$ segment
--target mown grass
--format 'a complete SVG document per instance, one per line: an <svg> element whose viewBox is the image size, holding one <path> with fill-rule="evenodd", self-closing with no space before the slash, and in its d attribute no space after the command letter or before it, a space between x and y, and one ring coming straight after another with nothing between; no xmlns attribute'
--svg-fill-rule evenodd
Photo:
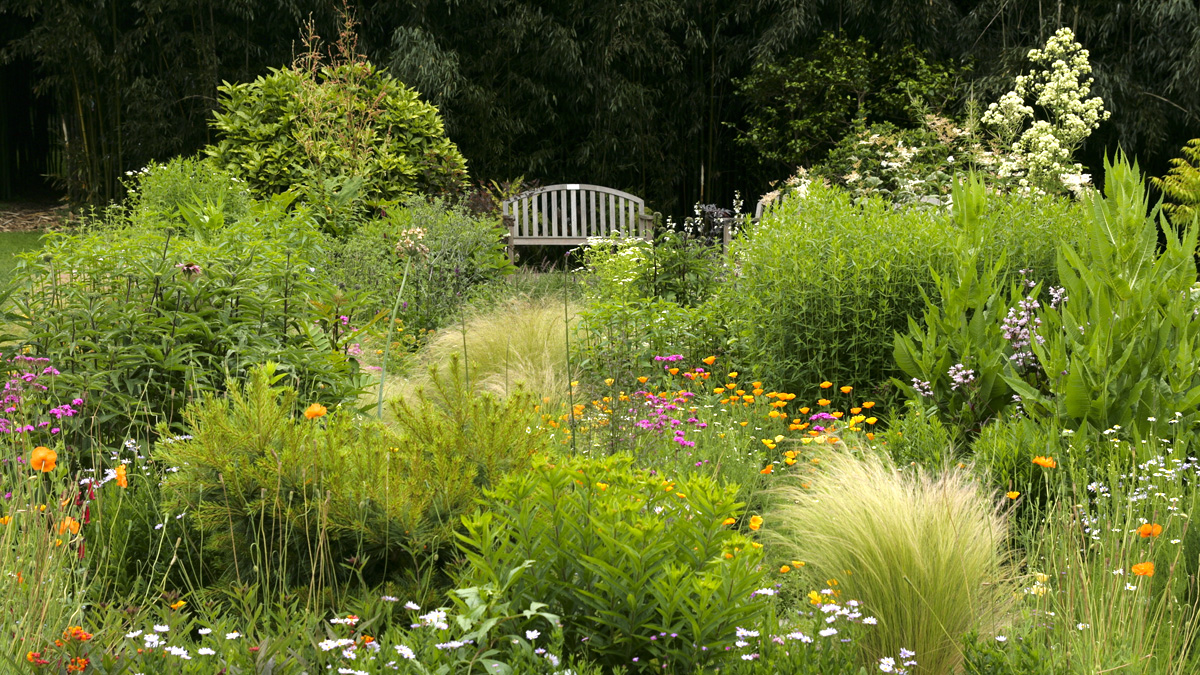
<svg viewBox="0 0 1200 675"><path fill-rule="evenodd" d="M38 248L42 232L2 232L0 236L0 283L6 282L10 277L17 263L16 255L22 252Z"/></svg>

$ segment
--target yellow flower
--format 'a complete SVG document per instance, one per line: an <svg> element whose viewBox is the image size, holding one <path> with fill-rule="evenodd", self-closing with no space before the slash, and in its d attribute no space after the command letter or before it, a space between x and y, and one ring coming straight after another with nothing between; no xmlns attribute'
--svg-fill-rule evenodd
<svg viewBox="0 0 1200 675"><path fill-rule="evenodd" d="M608 484L601 482L596 482L596 487L603 491L604 490L606 490L609 486Z"/></svg>
<svg viewBox="0 0 1200 675"><path fill-rule="evenodd" d="M703 359L702 358L702 362L710 366L714 364L716 359L715 355L713 356L709 356Z"/></svg>
<svg viewBox="0 0 1200 675"><path fill-rule="evenodd" d="M831 401L827 399L822 398L817 401L817 404L822 407L830 405Z"/></svg>
<svg viewBox="0 0 1200 675"><path fill-rule="evenodd" d="M117 467L115 474L115 479L118 485L122 488L127 488L128 486L127 470L126 465L122 464Z"/></svg>
<svg viewBox="0 0 1200 675"><path fill-rule="evenodd" d="M834 383L827 381L823 381L819 386L823 389L827 389L832 387Z"/></svg>
<svg viewBox="0 0 1200 675"><path fill-rule="evenodd" d="M679 368L678 368L672 367L674 368L669 368L668 371L671 375L675 375L679 373Z"/></svg>
<svg viewBox="0 0 1200 675"><path fill-rule="evenodd" d="M675 495L679 498L684 499L686 498L686 494L681 492L676 492Z"/></svg>
<svg viewBox="0 0 1200 675"><path fill-rule="evenodd" d="M615 381L613 378L605 378L604 382L606 386L612 386Z"/></svg>
<svg viewBox="0 0 1200 675"><path fill-rule="evenodd" d="M848 394L852 392L853 387L849 386L842 386L839 390L844 394Z"/></svg>
<svg viewBox="0 0 1200 675"><path fill-rule="evenodd" d="M180 600L168 606L173 610L177 610L183 607L187 604L186 601Z"/></svg>
<svg viewBox="0 0 1200 675"><path fill-rule="evenodd" d="M791 561L792 566L796 567L800 567L805 566L805 563L800 561L792 560L794 561Z"/></svg>
<svg viewBox="0 0 1200 675"><path fill-rule="evenodd" d="M780 567L779 572L782 574L786 574L790 572L791 568L787 565L784 565Z"/></svg>
<svg viewBox="0 0 1200 675"><path fill-rule="evenodd" d="M641 376L637 378L637 379L639 383L644 384L650 379L646 376Z"/></svg>
<svg viewBox="0 0 1200 675"><path fill-rule="evenodd" d="M713 393L718 394L724 393L726 388L720 387L713 389Z"/></svg>
<svg viewBox="0 0 1200 675"><path fill-rule="evenodd" d="M1018 498L1021 494L1017 491L1010 491L1005 494L1010 500L1014 500Z"/></svg>
<svg viewBox="0 0 1200 675"><path fill-rule="evenodd" d="M67 516L62 520L57 529L59 534L65 534L69 531L73 535L78 533L80 529L80 523L72 517Z"/></svg>
<svg viewBox="0 0 1200 675"><path fill-rule="evenodd" d="M866 418L865 422L870 425L874 425L878 421L876 417L868 417L870 418Z"/></svg>
<svg viewBox="0 0 1200 675"><path fill-rule="evenodd" d="M728 377L732 379L737 377L739 373L737 371L733 371L733 372L728 373Z"/></svg>
<svg viewBox="0 0 1200 675"><path fill-rule="evenodd" d="M749 520L748 527L752 530L756 531L760 529L764 521L762 517L757 515L753 515Z"/></svg>
<svg viewBox="0 0 1200 675"><path fill-rule="evenodd" d="M817 591L814 590L809 592L807 597L812 605L822 605L822 599Z"/></svg>
<svg viewBox="0 0 1200 675"><path fill-rule="evenodd" d="M751 546L755 548L756 549L760 549L762 548L762 544L757 542L751 542Z"/></svg>
<svg viewBox="0 0 1200 675"><path fill-rule="evenodd" d="M1052 469L1057 467L1055 460L1051 457L1037 456L1031 462L1044 468Z"/></svg>
<svg viewBox="0 0 1200 675"><path fill-rule="evenodd" d="M875 402L869 401L862 403L863 408L869 409L875 406Z"/></svg>
<svg viewBox="0 0 1200 675"><path fill-rule="evenodd" d="M736 519L731 517L730 518L726 518L722 523L724 525L731 525L735 523Z"/></svg>
<svg viewBox="0 0 1200 675"><path fill-rule="evenodd" d="M1141 576L1153 576L1155 571L1154 562L1143 562L1141 563L1135 564L1131 567L1131 571L1136 575Z"/></svg>
<svg viewBox="0 0 1200 675"><path fill-rule="evenodd" d="M326 407L318 403L313 403L304 412L305 417L310 420L327 415L327 411Z"/></svg>
<svg viewBox="0 0 1200 675"><path fill-rule="evenodd" d="M11 516L2 516L4 517L0 517L0 526L9 524L11 522L12 518Z"/></svg>
<svg viewBox="0 0 1200 675"><path fill-rule="evenodd" d="M771 474L773 471L773 464L768 464L765 468L760 471L760 474L767 475Z"/></svg>
<svg viewBox="0 0 1200 675"><path fill-rule="evenodd" d="M862 408L858 407L854 407L850 409L850 411L852 415L857 415L861 412Z"/></svg>

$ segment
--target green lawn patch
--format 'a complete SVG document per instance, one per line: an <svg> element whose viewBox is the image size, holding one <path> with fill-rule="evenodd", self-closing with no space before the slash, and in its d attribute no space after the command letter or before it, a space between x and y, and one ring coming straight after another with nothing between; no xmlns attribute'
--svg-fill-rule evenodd
<svg viewBox="0 0 1200 675"><path fill-rule="evenodd" d="M7 280L15 267L17 262L16 255L25 251L38 248L42 232L2 232L0 236L0 282Z"/></svg>

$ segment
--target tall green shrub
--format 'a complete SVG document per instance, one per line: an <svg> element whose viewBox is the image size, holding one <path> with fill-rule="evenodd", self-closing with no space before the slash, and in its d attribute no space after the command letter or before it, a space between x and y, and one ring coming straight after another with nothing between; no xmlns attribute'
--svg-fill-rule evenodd
<svg viewBox="0 0 1200 675"><path fill-rule="evenodd" d="M246 180L258 194L276 194L296 187L307 200L326 210L321 216L337 216L339 210L350 209L361 199L364 206L379 206L416 193L433 194L456 193L465 186L466 161L446 135L436 107L419 99L419 94L364 60L322 67L275 69L251 82L222 85L220 105L212 124L220 139L206 151L221 167Z"/></svg>
<svg viewBox="0 0 1200 675"><path fill-rule="evenodd" d="M38 354L49 357L62 373L61 381L85 399L85 411L105 433L121 437L130 425L176 424L185 405L205 393L222 391L228 378L243 376L252 363L274 360L304 395L331 405L354 398L361 387L357 365L343 351L355 331L343 318L356 314L357 301L313 273L322 238L303 209L289 211L289 197L254 204L243 219L195 237L178 233L178 229L127 221L93 232L51 234L42 252L26 254L16 279L20 287L14 294L14 323L23 333L22 340Z"/></svg>
<svg viewBox="0 0 1200 675"><path fill-rule="evenodd" d="M934 272L945 270L952 259L960 226L945 212L932 210L899 210L879 198L855 202L845 191L813 183L802 193L792 194L734 244L729 262L733 269L732 281L722 286L714 300L727 324L729 347L744 370L784 391L800 391L824 380L851 383L861 388L883 386L897 371L891 356L892 334L907 328L909 316L919 316L925 305L922 294L939 297ZM1054 278L1055 243L1072 240L1083 209L1066 199L1011 196L997 196L980 215L976 239L967 243L995 255L1008 253L1003 279L1016 278L1018 269L1034 269L1040 278Z"/></svg>
<svg viewBox="0 0 1200 675"><path fill-rule="evenodd" d="M537 599L562 618L566 646L610 667L622 667L631 673L671 672L693 672L698 665L717 663L737 638L734 630L758 618L766 608L750 595L764 583L760 554L749 540L723 523L740 515L742 504L735 502L736 486L721 486L708 477L695 476L673 482L646 470L632 470L630 456L617 455L602 459L561 459L509 477L488 495L487 508L464 520L463 545L479 582L495 582L500 574L527 560L534 560L538 573L524 575L510 586L511 597L519 605Z"/></svg>
<svg viewBox="0 0 1200 675"><path fill-rule="evenodd" d="M1105 194L1089 199L1090 217L1080 222L1081 231L1075 243L1063 242L1057 250L1057 283L1035 269L1010 286L991 283L976 290L973 297L930 297L925 328L913 323L907 338L897 339L896 357L912 383L904 385L910 396L952 418L966 405L976 406L976 417L987 418L978 407L986 401L989 416L1013 406L1032 416L1053 418L1062 428L1076 431L1130 428L1144 437L1168 422L1193 425L1200 398L1200 325L1197 321L1195 252L1200 226L1194 221L1177 229L1160 216L1160 205L1151 206L1138 166L1119 155L1113 163L1106 160ZM998 394L1010 388L1017 398L1005 400L981 390L990 387ZM1166 245L1159 251L1160 231ZM966 376L963 369L979 371Z"/></svg>

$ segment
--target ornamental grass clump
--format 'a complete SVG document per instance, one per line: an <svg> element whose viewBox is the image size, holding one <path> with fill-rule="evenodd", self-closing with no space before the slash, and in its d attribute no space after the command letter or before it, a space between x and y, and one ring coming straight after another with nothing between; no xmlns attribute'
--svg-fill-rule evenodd
<svg viewBox="0 0 1200 675"><path fill-rule="evenodd" d="M919 672L950 673L963 661L958 641L971 629L989 630L989 623L1002 621L1011 600L1010 567L1005 548L1007 524L988 491L961 469L948 469L936 475L920 469L900 469L878 456L835 452L822 461L823 471L805 481L808 487L795 483L777 489L774 511L766 517L772 536L789 556L805 562L805 570L820 580L837 579L843 597L860 601L865 611L878 619L877 629L863 634L862 643L865 661L877 661L907 648L919 654Z"/></svg>

